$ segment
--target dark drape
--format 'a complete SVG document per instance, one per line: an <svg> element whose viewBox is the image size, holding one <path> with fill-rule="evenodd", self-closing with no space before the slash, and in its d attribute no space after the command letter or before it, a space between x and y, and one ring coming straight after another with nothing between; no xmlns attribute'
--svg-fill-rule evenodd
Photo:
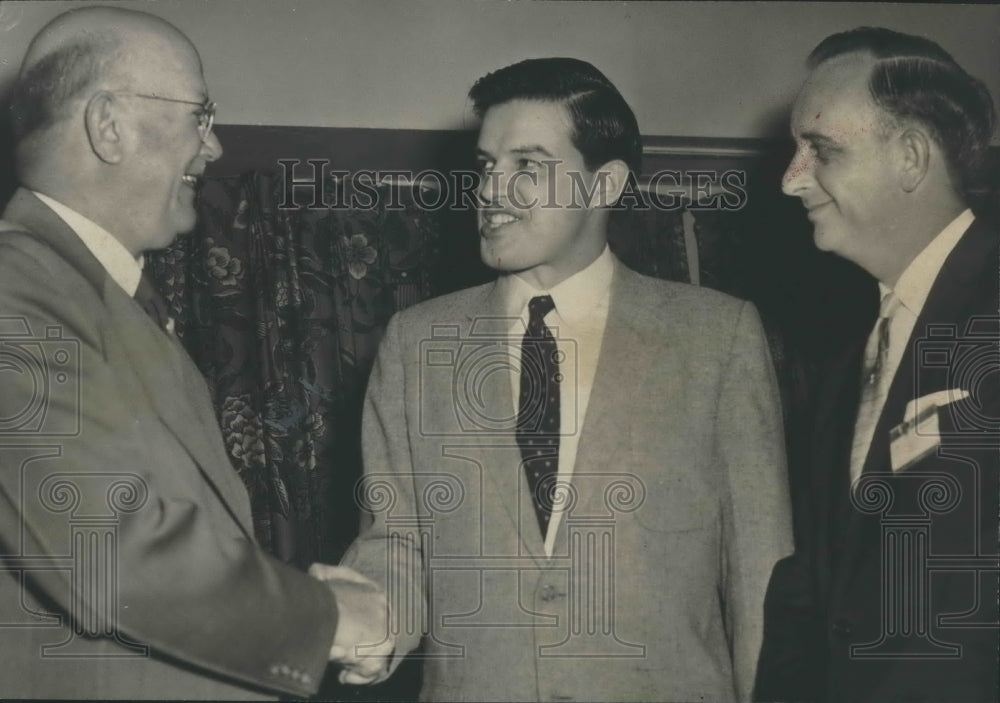
<svg viewBox="0 0 1000 703"><path fill-rule="evenodd" d="M288 201L280 176L255 171L238 177L207 179L198 198L198 230L148 258L147 267L168 302L178 335L208 381L231 462L249 490L257 536L263 546L283 560L303 566L315 561L337 562L357 532L359 512L354 500L354 485L361 472L360 425L364 389L383 328L393 312L438 294L488 280L492 274L479 262L473 212L434 206L440 199L406 186L383 186L356 208L279 208ZM689 280L681 212L636 208L614 215L609 240L614 251L635 270L665 278Z"/></svg>
<svg viewBox="0 0 1000 703"><path fill-rule="evenodd" d="M358 512L353 499L353 485L360 472L359 438L361 398L382 330L392 312L431 296L439 245L434 213L415 207L412 198L404 198L399 208L341 209L281 209L283 182L270 174L253 173L241 177L207 180L199 197L199 228L167 249L149 256L147 267L168 301L177 333L205 376L212 393L229 457L249 490L258 540L279 558L302 566L317 560L336 563L357 532Z"/></svg>

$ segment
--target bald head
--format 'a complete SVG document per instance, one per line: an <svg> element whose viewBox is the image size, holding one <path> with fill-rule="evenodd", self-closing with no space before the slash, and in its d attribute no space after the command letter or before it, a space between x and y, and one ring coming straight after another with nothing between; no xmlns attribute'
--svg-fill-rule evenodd
<svg viewBox="0 0 1000 703"><path fill-rule="evenodd" d="M40 30L31 43L22 64L22 74L43 57L66 46L88 41L108 39L124 43L135 43L158 37L166 37L193 47L183 33L174 26L161 18L142 12L113 7L97 6L71 10L56 17Z"/></svg>
<svg viewBox="0 0 1000 703"><path fill-rule="evenodd" d="M210 101L199 56L191 42L175 26L146 13L107 7L87 7L61 14L38 33L27 51L11 106L15 124L18 177L22 186L50 196L106 229L134 254L168 245L178 233L190 231L195 223L195 190L207 164L221 156L222 148L210 128L215 105Z"/></svg>
<svg viewBox="0 0 1000 703"><path fill-rule="evenodd" d="M143 79L141 73L168 58L184 57L189 62L196 62L199 74L201 69L197 53L190 41L174 26L162 19L145 13L112 7L97 6L77 9L59 15L38 32L30 45L21 66L18 83L11 100L15 139L20 144L38 134L43 133L70 117L80 102L96 89L116 89Z"/></svg>

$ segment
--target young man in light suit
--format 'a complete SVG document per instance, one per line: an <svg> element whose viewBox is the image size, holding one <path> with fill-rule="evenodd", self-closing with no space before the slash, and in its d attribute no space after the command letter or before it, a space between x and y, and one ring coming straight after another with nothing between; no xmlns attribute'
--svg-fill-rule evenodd
<svg viewBox="0 0 1000 703"><path fill-rule="evenodd" d="M780 412L768 349L754 306L712 291L643 277L623 267L607 247L608 216L642 157L634 113L606 77L585 61L552 58L524 61L485 76L470 91L482 123L478 143L482 174L478 220L481 256L499 275L495 282L425 302L391 319L369 383L364 418L365 484L359 494L375 517L345 561L387 588L398 646L387 673L425 634L423 700L748 700L762 633L762 599L772 564L792 550ZM347 681L379 680L348 672Z"/></svg>
<svg viewBox="0 0 1000 703"><path fill-rule="evenodd" d="M165 246L195 225L195 187L207 164L223 153L212 129L213 112L197 51L179 30L150 14L93 6L60 15L37 34L26 55L13 101L20 188L0 220L0 689L0 698L238 699L309 695L316 692L329 658L351 657L348 648L384 632L385 597L355 574L338 569L325 584L269 556L254 541L247 493L228 459L206 385L176 338L143 312L142 252Z"/></svg>
<svg viewBox="0 0 1000 703"><path fill-rule="evenodd" d="M998 362L998 230L995 222L968 207L979 182L996 121L989 91L933 41L880 28L861 28L825 38L809 57L810 74L794 105L791 127L798 149L783 179L785 194L801 198L813 223L815 244L858 264L878 280L883 303L868 340L847 340L819 395L809 491L796 499L807 528L797 538L797 556L778 565L768 599L768 627L759 694L765 700L882 701L997 701L998 691L998 497L1000 493L1000 366Z"/></svg>

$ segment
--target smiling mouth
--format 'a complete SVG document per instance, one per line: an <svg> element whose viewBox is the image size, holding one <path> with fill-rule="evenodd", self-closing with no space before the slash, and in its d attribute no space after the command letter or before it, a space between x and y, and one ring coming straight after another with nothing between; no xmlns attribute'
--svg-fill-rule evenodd
<svg viewBox="0 0 1000 703"><path fill-rule="evenodd" d="M821 204L810 206L806 208L807 212L807 216L811 217L815 213L828 205L833 201L828 201Z"/></svg>
<svg viewBox="0 0 1000 703"><path fill-rule="evenodd" d="M520 218L505 211L494 211L482 214L483 223L481 229L482 233L486 235L506 225L519 221Z"/></svg>
<svg viewBox="0 0 1000 703"><path fill-rule="evenodd" d="M194 189L197 188L201 180L199 176L194 174L184 174L181 179L183 183Z"/></svg>

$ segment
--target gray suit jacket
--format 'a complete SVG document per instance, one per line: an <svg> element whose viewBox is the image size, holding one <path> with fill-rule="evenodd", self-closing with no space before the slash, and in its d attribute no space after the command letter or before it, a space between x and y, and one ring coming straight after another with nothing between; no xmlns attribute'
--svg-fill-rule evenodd
<svg viewBox="0 0 1000 703"><path fill-rule="evenodd" d="M317 690L337 622L335 602L327 587L266 555L253 541L247 492L229 463L204 381L175 338L164 333L108 275L75 234L35 196L22 189L10 200L0 238L0 626L0 697L195 698L247 698L282 692L305 696Z"/></svg>
<svg viewBox="0 0 1000 703"><path fill-rule="evenodd" d="M754 307L718 293L640 276L616 261L606 330L553 556L546 557L512 430L516 412L506 372L491 374L508 362L502 300L493 283L432 300L398 314L390 321L369 383L364 422L365 485L359 492L375 519L357 540L345 561L387 585L399 639L397 656L417 646L424 631L424 700L736 700L750 697L761 638L763 593L773 564L792 550L779 400L765 340Z"/></svg>

